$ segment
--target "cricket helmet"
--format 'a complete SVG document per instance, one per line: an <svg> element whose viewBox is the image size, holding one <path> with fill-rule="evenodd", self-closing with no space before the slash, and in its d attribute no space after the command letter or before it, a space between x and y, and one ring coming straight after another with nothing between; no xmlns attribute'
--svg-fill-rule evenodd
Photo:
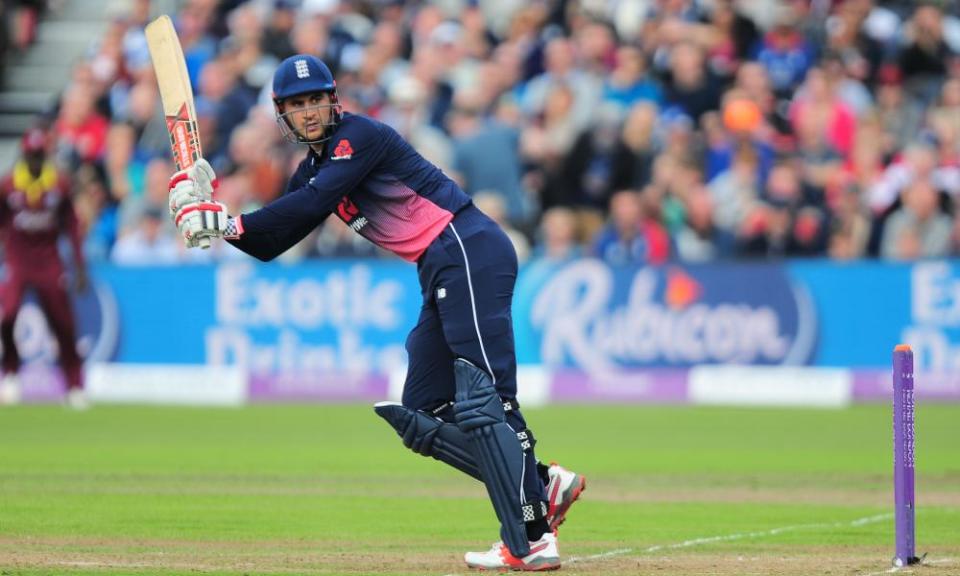
<svg viewBox="0 0 960 576"><path fill-rule="evenodd" d="M341 118L341 107L338 100L335 81L330 70L322 60L309 54L298 54L285 59L279 66L274 75L273 82L273 98L278 123L285 138L292 141L309 144L320 143L329 139L334 128ZM283 111L283 101L290 97L314 93L329 93L331 102L326 106L330 108L331 114L320 139L308 140L294 129L289 118L290 111Z"/></svg>

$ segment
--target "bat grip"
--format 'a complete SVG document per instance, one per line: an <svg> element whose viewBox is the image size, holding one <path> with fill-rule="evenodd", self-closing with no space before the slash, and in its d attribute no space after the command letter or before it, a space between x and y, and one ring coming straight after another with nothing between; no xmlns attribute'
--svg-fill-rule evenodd
<svg viewBox="0 0 960 576"><path fill-rule="evenodd" d="M210 248L211 244L210 238L208 237L203 237L199 239L199 246L200 248L205 250Z"/></svg>

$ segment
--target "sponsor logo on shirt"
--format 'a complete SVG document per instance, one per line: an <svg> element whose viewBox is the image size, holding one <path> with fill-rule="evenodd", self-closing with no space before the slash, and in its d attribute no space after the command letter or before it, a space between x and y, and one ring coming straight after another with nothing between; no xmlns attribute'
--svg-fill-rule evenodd
<svg viewBox="0 0 960 576"><path fill-rule="evenodd" d="M365 226L369 223L365 216L361 216L349 224L349 227L355 231L358 232Z"/></svg>
<svg viewBox="0 0 960 576"><path fill-rule="evenodd" d="M331 160L346 160L352 157L353 150L350 142L346 139L341 139L334 150Z"/></svg>
<svg viewBox="0 0 960 576"><path fill-rule="evenodd" d="M359 210L349 197L344 196L339 203L337 207L337 214L339 218L355 231L359 232L368 222L365 216L360 215Z"/></svg>

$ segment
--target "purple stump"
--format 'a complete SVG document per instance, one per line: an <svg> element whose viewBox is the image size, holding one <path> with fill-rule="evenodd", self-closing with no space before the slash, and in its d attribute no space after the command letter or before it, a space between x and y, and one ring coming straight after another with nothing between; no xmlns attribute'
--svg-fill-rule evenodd
<svg viewBox="0 0 960 576"><path fill-rule="evenodd" d="M894 566L901 567L920 562L915 553L915 521L914 422L913 354L910 346L901 344L895 347L893 355L893 415L894 437L894 473L896 552L892 562Z"/></svg>

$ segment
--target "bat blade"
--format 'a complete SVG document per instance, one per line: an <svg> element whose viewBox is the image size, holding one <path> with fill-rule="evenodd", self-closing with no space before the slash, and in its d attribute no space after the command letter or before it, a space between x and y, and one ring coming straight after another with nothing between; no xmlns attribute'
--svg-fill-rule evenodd
<svg viewBox="0 0 960 576"><path fill-rule="evenodd" d="M171 19L167 15L162 15L147 25L145 32L149 50L153 62L174 158L178 170L189 168L202 154L192 89L181 46Z"/></svg>
<svg viewBox="0 0 960 576"><path fill-rule="evenodd" d="M171 145L173 159L178 171L189 168L202 156L202 152L192 89L181 46L172 21L167 15L161 15L146 26L145 33L149 51L152 59ZM210 243L208 238L201 238L201 248L208 248Z"/></svg>

